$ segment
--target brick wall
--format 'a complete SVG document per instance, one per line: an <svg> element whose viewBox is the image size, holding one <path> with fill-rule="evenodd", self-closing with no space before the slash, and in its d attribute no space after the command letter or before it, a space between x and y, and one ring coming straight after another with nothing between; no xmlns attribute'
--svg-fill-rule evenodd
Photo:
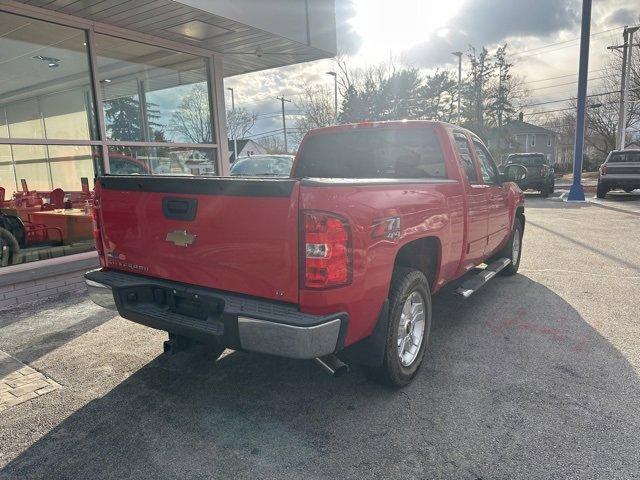
<svg viewBox="0 0 640 480"><path fill-rule="evenodd" d="M0 268L0 310L4 310L17 307L22 303L55 296L71 291L85 289L83 274L87 271L98 266L98 261L95 252L85 253L81 254L8 267Z"/></svg>

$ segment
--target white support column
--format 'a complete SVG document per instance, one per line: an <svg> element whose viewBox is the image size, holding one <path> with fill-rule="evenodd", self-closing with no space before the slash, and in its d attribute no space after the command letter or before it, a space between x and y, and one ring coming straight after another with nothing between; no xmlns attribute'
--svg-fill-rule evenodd
<svg viewBox="0 0 640 480"><path fill-rule="evenodd" d="M213 113L214 129L216 134L217 152L218 175L225 176L229 176L230 170L226 118L223 71L223 56L219 54L212 57L211 62L213 66L210 77L211 79L212 92L211 96L213 103Z"/></svg>

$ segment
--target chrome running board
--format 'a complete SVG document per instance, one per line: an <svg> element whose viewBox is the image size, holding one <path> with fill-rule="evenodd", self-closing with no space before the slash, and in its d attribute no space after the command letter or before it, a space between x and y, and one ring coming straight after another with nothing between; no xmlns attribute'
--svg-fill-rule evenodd
<svg viewBox="0 0 640 480"><path fill-rule="evenodd" d="M466 299L476 292L497 274L511 263L510 258L500 258L490 264L483 270L476 275L463 282L454 292Z"/></svg>

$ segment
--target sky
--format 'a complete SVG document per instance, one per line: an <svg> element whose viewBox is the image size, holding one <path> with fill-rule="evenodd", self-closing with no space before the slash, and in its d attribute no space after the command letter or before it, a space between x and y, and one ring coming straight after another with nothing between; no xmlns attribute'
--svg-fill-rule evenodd
<svg viewBox="0 0 640 480"><path fill-rule="evenodd" d="M552 102L576 96L581 12L581 0L336 0L336 17L338 52L345 56L350 65L358 67L372 65L392 59L397 63L422 69L427 73L437 68L455 70L458 60L450 54L454 51L466 51L470 45L487 47L490 51L507 42L514 66L513 72L524 80L532 96L532 103ZM329 59L227 78L224 86L234 88L236 104L256 113L259 119L251 132L257 139L261 133L281 128L280 103L275 97L284 94L295 102L286 106L288 127L293 126L297 109L295 103L304 84L333 87L333 78L324 73L335 68L334 61ZM640 24L640 6L637 0L593 0L588 90L592 90L602 84L603 68L614 53L605 47L622 43L622 26ZM566 106L558 101L538 107L538 111ZM524 119L535 123L535 114ZM463 59L463 77L466 66Z"/></svg>

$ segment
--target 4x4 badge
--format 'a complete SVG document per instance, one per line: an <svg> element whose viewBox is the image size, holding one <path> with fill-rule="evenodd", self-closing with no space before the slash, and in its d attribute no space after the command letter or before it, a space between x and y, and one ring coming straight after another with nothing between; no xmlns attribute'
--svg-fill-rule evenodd
<svg viewBox="0 0 640 480"><path fill-rule="evenodd" d="M196 239L197 235L190 234L185 230L173 230L175 231L168 232L165 239L166 241L174 243L174 245L178 246L185 247L194 243Z"/></svg>

